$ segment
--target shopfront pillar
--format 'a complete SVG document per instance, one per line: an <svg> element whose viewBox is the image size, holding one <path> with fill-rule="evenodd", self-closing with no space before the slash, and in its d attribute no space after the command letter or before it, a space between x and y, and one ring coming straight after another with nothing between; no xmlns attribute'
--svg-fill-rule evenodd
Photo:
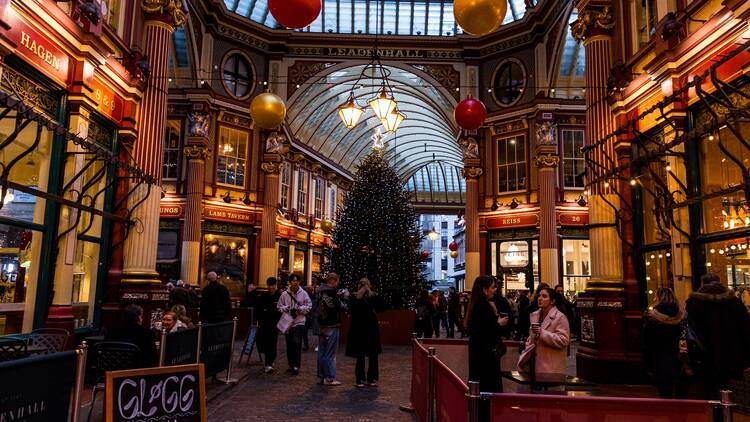
<svg viewBox="0 0 750 422"><path fill-rule="evenodd" d="M205 169L205 162L208 155L210 115L204 112L194 111L189 116L190 126L184 153L187 164L187 177L185 193L186 197L185 216L181 260L181 279L190 285L198 286L200 282L201 242L203 212L203 200Z"/></svg>
<svg viewBox="0 0 750 422"><path fill-rule="evenodd" d="M258 283L259 287L265 287L267 278L277 276L278 253L276 247L276 238L277 230L276 226L277 206L279 202L279 181L281 166L281 157L277 154L267 154L264 161L261 165L264 175L263 217L261 229L260 250L259 275Z"/></svg>
<svg viewBox="0 0 750 422"><path fill-rule="evenodd" d="M557 231L556 204L556 191L557 171L560 159L557 153L557 143L549 141L555 138L537 139L536 156L535 163L538 168L539 199L540 213L540 280L551 286L555 286L560 283L559 272L559 245Z"/></svg>
<svg viewBox="0 0 750 422"><path fill-rule="evenodd" d="M156 179L157 183L150 187L145 184L135 191L129 200L129 206L133 207L140 202L130 218L137 223L129 230L124 249L123 283L131 282L142 284L159 283L158 274L155 269L159 226L161 190L161 178L164 152L163 147L167 109L168 77L168 63L170 52L171 38L174 28L183 24L185 20L185 11L181 3L170 0L154 0L142 4L144 15L143 56L148 59L149 71L147 77L147 86L139 108L138 123L138 132L133 151L136 164L147 174Z"/></svg>
<svg viewBox="0 0 750 422"><path fill-rule="evenodd" d="M465 223L465 290L471 290L475 279L481 274L480 261L480 241L478 212L479 202L479 183L478 178L482 175L483 171L481 167L478 167L478 159L477 166L471 166L475 163L466 163L461 173L466 180L466 206L464 219Z"/></svg>

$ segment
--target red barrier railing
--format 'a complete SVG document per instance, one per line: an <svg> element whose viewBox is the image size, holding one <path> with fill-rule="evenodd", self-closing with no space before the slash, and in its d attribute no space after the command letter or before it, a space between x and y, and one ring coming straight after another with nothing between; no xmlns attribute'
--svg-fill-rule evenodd
<svg viewBox="0 0 750 422"><path fill-rule="evenodd" d="M464 422L468 421L468 404L467 400L468 386L449 368L441 361L436 358L433 362L435 390L435 394L436 418L438 422Z"/></svg>
<svg viewBox="0 0 750 422"><path fill-rule="evenodd" d="M526 394L490 394L492 421L534 422L590 422L611 421L644 422L648 421L671 422L706 422L712 420L712 404L706 401L639 398L540 395Z"/></svg>
<svg viewBox="0 0 750 422"><path fill-rule="evenodd" d="M430 407L429 404L430 400L429 395L430 384L429 375L429 357L428 350L421 345L415 338L413 344L412 370L411 393L411 404L420 422L428 422L430 417L429 412Z"/></svg>

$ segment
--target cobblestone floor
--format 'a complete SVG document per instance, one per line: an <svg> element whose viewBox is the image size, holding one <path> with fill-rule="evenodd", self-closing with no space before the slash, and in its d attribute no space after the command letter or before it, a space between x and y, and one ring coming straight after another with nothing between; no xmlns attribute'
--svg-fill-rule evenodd
<svg viewBox="0 0 750 422"><path fill-rule="evenodd" d="M238 385L223 391L208 402L208 422L286 421L416 421L412 415L399 410L399 405L408 403L411 371L411 347L385 347L380 360L380 385L376 388L358 389L354 387L354 359L345 356L343 347L338 350L337 364L338 378L343 384L335 387L316 385L316 356L313 343L310 351L304 352L300 376L292 376L283 372L287 369L282 338L279 342L280 351L276 363L277 373L265 375L255 353L248 368L244 368L244 359L240 369L245 373Z"/></svg>

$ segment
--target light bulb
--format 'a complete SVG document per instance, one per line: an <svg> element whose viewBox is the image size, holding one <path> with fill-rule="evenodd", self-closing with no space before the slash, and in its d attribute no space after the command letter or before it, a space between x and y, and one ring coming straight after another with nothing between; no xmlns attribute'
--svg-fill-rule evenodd
<svg viewBox="0 0 750 422"><path fill-rule="evenodd" d="M14 201L15 197L15 196L12 190L8 190L3 201L4 204L8 204Z"/></svg>

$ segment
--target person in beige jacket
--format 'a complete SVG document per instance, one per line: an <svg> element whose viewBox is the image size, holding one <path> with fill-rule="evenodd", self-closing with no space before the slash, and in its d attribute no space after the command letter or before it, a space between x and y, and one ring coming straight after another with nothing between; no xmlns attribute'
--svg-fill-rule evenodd
<svg viewBox="0 0 750 422"><path fill-rule="evenodd" d="M545 287L540 290L538 300L539 310L532 313L530 317L531 325L530 332L526 342L526 348L519 358L519 369L528 372L531 361L533 358L536 374L553 373L566 374L568 347L570 340L570 330L568 320L564 313L557 308L557 304L562 302L557 293L549 287Z"/></svg>

